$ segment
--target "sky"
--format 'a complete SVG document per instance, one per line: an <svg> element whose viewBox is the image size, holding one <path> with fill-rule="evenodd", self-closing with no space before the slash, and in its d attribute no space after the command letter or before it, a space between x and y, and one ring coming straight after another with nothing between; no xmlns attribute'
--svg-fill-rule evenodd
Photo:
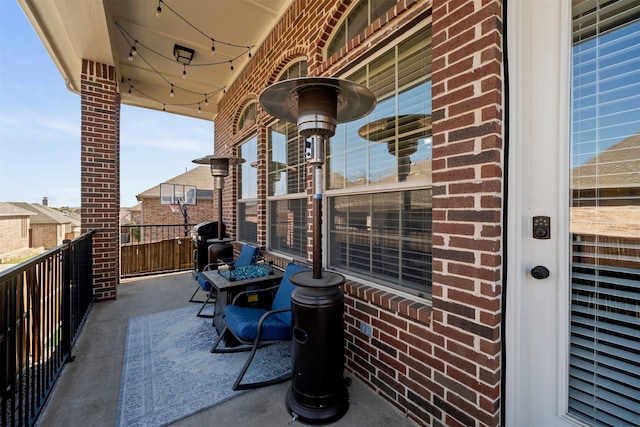
<svg viewBox="0 0 640 427"><path fill-rule="evenodd" d="M80 96L68 90L62 77L18 4L16 0L0 0L0 202L18 202L41 203L46 196L50 207L80 207ZM152 110L122 105L120 122L121 192L121 207L131 207L137 204L136 195L197 166L192 160L213 153L213 122Z"/></svg>

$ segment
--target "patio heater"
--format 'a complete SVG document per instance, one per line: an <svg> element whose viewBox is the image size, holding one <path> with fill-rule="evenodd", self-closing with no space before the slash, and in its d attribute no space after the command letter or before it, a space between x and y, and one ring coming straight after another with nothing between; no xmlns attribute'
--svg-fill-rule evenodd
<svg viewBox="0 0 640 427"><path fill-rule="evenodd" d="M286 395L286 406L293 416L305 423L318 424L333 422L345 414L349 405L349 396L344 375L344 352L343 293L340 287L346 279L338 273L322 270L322 246L321 237L323 185L322 169L325 159L325 144L335 133L336 125L363 117L372 111L376 103L374 94L364 86L350 81L332 78L311 77L281 81L265 89L260 96L260 104L274 117L297 123L299 135L305 138L305 157L312 173L312 209L313 266L312 271L295 273L290 280L297 286L292 295L293 339L293 369L292 384Z"/></svg>
<svg viewBox="0 0 640 427"><path fill-rule="evenodd" d="M217 225L218 229L217 238L206 240L210 244L208 248L208 262L215 264L220 258L233 258L233 246L229 243L233 240L230 238L224 238L223 229L223 224L222 191L224 187L224 178L229 175L229 166L243 163L245 160L241 158L232 156L213 155L209 155L204 157L193 160L192 163L209 165L214 181L214 189L217 194L218 212L217 219L218 217Z"/></svg>

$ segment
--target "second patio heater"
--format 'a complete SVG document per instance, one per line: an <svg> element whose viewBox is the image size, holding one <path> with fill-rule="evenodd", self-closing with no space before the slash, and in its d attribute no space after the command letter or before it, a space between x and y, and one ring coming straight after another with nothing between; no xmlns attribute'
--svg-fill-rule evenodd
<svg viewBox="0 0 640 427"><path fill-rule="evenodd" d="M325 159L325 144L335 133L337 124L354 120L365 116L372 111L376 103L375 96L367 87L350 81L332 78L311 77L281 81L265 89L260 96L260 103L272 116L291 122L296 122L300 136L305 137L305 157L312 170L313 216L312 232L313 244L313 269L309 272L300 272L293 275L290 280L297 286L292 295L293 339L293 369L292 384L286 395L286 405L293 416L306 423L319 424L332 422L345 415L349 405L349 396L344 376L344 352L343 293L340 287L346 279L338 273L323 270L321 232L322 219L323 177L322 169Z"/></svg>
<svg viewBox="0 0 640 427"><path fill-rule="evenodd" d="M224 178L229 175L229 166L242 163L246 160L238 157L218 155L210 155L193 160L192 162L198 164L209 165L214 181L214 189L217 194L218 213L217 223L218 229L217 238L206 240L210 244L208 248L208 262L215 265L219 259L226 258L233 258L233 247L230 243L232 239L224 237L222 217L223 217L222 198L222 192L224 188Z"/></svg>

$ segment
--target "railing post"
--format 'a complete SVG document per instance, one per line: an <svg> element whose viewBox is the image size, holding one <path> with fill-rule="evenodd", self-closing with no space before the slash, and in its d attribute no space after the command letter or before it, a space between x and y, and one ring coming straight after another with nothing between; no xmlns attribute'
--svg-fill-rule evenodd
<svg viewBox="0 0 640 427"><path fill-rule="evenodd" d="M63 242L66 246L62 253L63 261L62 294L62 343L61 341L63 355L67 355L66 360L71 360L71 338L73 327L71 323L71 313L72 307L71 300L72 272L73 248L69 239L65 239Z"/></svg>

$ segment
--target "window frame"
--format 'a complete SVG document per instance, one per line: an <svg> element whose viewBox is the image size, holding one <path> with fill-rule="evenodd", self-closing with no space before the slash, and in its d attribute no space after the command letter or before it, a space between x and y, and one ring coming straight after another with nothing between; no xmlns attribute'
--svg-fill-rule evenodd
<svg viewBox="0 0 640 427"><path fill-rule="evenodd" d="M258 222L257 217L257 207L259 203L259 198L257 184L257 173L260 171L257 169L258 153L258 140L257 133L254 132L245 138L238 145L238 155L246 161L238 165L239 171L239 175L237 183L238 197L236 203L236 207L237 215L236 220L237 240L246 243L258 244L257 226ZM241 224L248 222L241 218L241 212L246 212L246 209L242 209L241 205L245 207L252 202L256 205L256 226L255 241L242 234L245 228ZM246 178L251 183L252 177L245 178L242 169L247 167L251 168L256 167L256 178L255 197L243 197L243 183ZM255 141L255 156L250 159L247 158L246 153L243 154L242 147ZM252 165L256 161L256 166Z"/></svg>
<svg viewBox="0 0 640 427"><path fill-rule="evenodd" d="M325 207L323 214L323 234L327 236L332 235L329 229L330 217L330 199L347 195L370 194L374 195L392 192L401 194L418 190L432 191L433 185L432 180L412 181L399 182L398 180L392 183L360 186L351 188L333 189L329 188L328 181L330 177L330 172L329 168L330 156L327 156L327 162L324 166L325 184L326 189L324 193ZM423 31L430 29L432 24L431 15L421 25L415 27L392 40L386 42L387 46L382 47L366 58L359 62L357 67L341 74L337 77L357 81L352 77L362 73L366 69L365 76L369 72L368 67L377 60L395 49L394 58L394 68L397 68L397 62L399 55L398 46ZM389 288L413 298L424 298L430 300L431 296L432 283L428 281L426 289L420 291L387 282L376 281L371 278L340 269L329 264L330 256L327 256L325 262L329 269L339 272L347 277L352 277L363 283L379 288ZM399 87L399 79L396 69L394 77L394 91L384 95L397 100L401 89L408 86ZM330 255L330 247L332 243L328 237L323 242L323 253ZM415 80L422 82L431 81L432 77ZM399 139L397 132L393 138ZM396 163L396 178L398 169Z"/></svg>
<svg viewBox="0 0 640 427"><path fill-rule="evenodd" d="M366 8L367 22L362 31L363 31L376 20L382 17L382 15L372 17L372 2L376 0L360 0L351 5L336 24L332 36L323 49L323 57L326 59L339 52L344 46L348 45L349 41L356 37L358 33L354 34L348 38L349 34L348 23L353 14L356 9L366 2ZM345 39L343 43L338 46L334 46L334 43L340 34ZM395 5L401 1L399 0L395 0ZM388 10L384 10L383 14Z"/></svg>
<svg viewBox="0 0 640 427"><path fill-rule="evenodd" d="M266 247L269 251L297 259L302 260L306 260L306 251L304 257L297 253L284 251L276 247L273 243L273 239L277 237L272 231L273 224L272 209L275 204L285 201L289 203L290 200L301 200L303 204L307 204L306 183L306 162L303 154L304 144L304 140L298 133L296 123L289 123L282 120L271 120L265 127L266 147L267 155L266 164L267 187L266 198L267 226ZM299 176L298 188L303 190L295 193L286 192L283 194L275 194L275 182L280 182L272 176L273 168L280 169L280 166L289 167L288 163L280 165L276 168L276 163L273 159L273 140L271 133L279 133L273 129L279 126L285 126L285 144L289 143L287 132L290 126L295 129L295 137L290 140L297 140L299 151L298 158L299 162L294 167ZM275 80L277 82L288 79L306 77L308 69L306 56L300 56L288 62L287 66L278 76ZM292 77L290 72L293 67L299 67L297 75ZM306 231L307 218L305 214L303 221L304 227ZM288 146L285 146L285 152L288 153ZM274 185L274 192L271 191L271 185ZM304 66L299 65L304 62ZM298 170L302 167L302 171Z"/></svg>

